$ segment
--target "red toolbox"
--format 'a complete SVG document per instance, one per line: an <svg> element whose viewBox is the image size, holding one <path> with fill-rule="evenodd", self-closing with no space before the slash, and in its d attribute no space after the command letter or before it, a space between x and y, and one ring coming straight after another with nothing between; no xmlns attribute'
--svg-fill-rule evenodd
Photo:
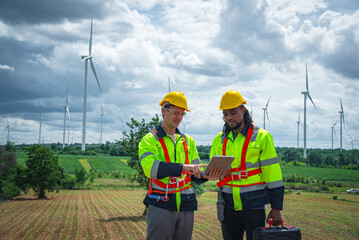
<svg viewBox="0 0 359 240"><path fill-rule="evenodd" d="M272 227L272 220L270 220L269 223L269 227L257 227L253 232L253 239L256 240L300 240L301 238L301 232L299 228L298 227L290 226L283 226L283 220L281 227Z"/></svg>

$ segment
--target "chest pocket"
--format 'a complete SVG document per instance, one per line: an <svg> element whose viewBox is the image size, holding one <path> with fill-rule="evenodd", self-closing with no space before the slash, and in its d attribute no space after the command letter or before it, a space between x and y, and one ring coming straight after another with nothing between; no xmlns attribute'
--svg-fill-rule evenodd
<svg viewBox="0 0 359 240"><path fill-rule="evenodd" d="M255 142L250 142L248 146L247 154L246 159L247 157L247 163L249 160L252 164L257 162L259 161L260 153L260 146Z"/></svg>

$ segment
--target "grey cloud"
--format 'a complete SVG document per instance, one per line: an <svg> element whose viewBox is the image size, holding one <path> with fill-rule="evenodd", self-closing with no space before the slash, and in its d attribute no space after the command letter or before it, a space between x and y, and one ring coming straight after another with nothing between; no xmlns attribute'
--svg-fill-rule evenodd
<svg viewBox="0 0 359 240"><path fill-rule="evenodd" d="M63 0L59 1L55 0L49 0L45 1L41 0L15 0L17 1L9 0L2 0L0 3L0 19L9 24L37 24L45 22L56 23L61 22L65 19L75 19L79 20L85 18L104 18L106 11L104 1L97 0L93 1L79 0L74 1L68 0Z"/></svg>

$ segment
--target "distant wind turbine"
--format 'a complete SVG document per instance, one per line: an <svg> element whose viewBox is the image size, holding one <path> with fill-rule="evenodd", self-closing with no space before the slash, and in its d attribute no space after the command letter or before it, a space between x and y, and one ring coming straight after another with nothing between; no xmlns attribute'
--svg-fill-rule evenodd
<svg viewBox="0 0 359 240"><path fill-rule="evenodd" d="M183 133L185 133L185 129L186 125L190 124L191 122L192 121L188 122L184 123L186 122L182 122L183 126L184 126L183 131Z"/></svg>
<svg viewBox="0 0 359 240"><path fill-rule="evenodd" d="M10 137L9 139L10 128L10 124L6 116L5 117L5 118L7 122L7 126L5 127L4 131L5 133L7 129L7 142L8 144Z"/></svg>
<svg viewBox="0 0 359 240"><path fill-rule="evenodd" d="M336 135L335 129L334 128L336 124L338 121L338 119L331 128L331 132L332 142L332 151L334 149L333 146L333 135Z"/></svg>
<svg viewBox="0 0 359 240"><path fill-rule="evenodd" d="M265 108L262 108L264 112L263 128L264 130L265 128L265 121L267 115L268 123L269 125L270 123L269 122L269 118L267 109L269 102L271 98L271 96L268 100Z"/></svg>
<svg viewBox="0 0 359 240"><path fill-rule="evenodd" d="M100 144L102 144L102 130L103 118L104 114L103 113L103 108L101 103L101 115L100 113L101 119L101 129L100 140Z"/></svg>
<svg viewBox="0 0 359 240"><path fill-rule="evenodd" d="M83 62L84 61L85 61L85 65L84 90L83 112L83 117L82 136L82 151L85 151L86 145L86 116L87 96L87 75L88 61L90 61L90 65L95 77L97 81L98 86L101 92L103 92L102 91L92 60L92 24L93 26L92 21L91 19L91 28L89 46L89 52L88 56L81 56Z"/></svg>
<svg viewBox="0 0 359 240"><path fill-rule="evenodd" d="M342 151L342 127L344 124L344 129L345 127L344 112L341 97L340 99L341 111L339 111L340 115L340 151Z"/></svg>
<svg viewBox="0 0 359 240"><path fill-rule="evenodd" d="M306 143L306 102L308 96L314 106L316 109L316 107L310 95L309 90L308 83L308 79L307 62L306 65L306 91L301 93L304 94L304 153L303 157L306 159L307 158ZM309 159L308 161L308 166L310 166Z"/></svg>
<svg viewBox="0 0 359 240"><path fill-rule="evenodd" d="M42 122L42 108L40 103L39 101L40 113L40 118L39 133L39 146L41 143L41 136Z"/></svg>
<svg viewBox="0 0 359 240"><path fill-rule="evenodd" d="M68 100L68 86L66 89L66 106L64 106L64 121L63 136L63 148L65 147L65 143L66 127L66 115L69 119L70 117L69 107Z"/></svg>
<svg viewBox="0 0 359 240"><path fill-rule="evenodd" d="M352 146L352 151L353 149L353 142L356 140L353 140L349 135L349 137L351 140L352 141L348 144Z"/></svg>
<svg viewBox="0 0 359 240"><path fill-rule="evenodd" d="M298 113L297 129L297 148L299 148L299 134L300 120L300 109Z"/></svg>

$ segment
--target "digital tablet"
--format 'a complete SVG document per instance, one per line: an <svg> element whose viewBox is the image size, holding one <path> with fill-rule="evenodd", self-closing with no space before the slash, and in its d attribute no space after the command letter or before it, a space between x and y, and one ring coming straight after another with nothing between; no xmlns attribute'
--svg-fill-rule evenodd
<svg viewBox="0 0 359 240"><path fill-rule="evenodd" d="M222 171L220 175L220 177L223 177L229 168L235 157L233 156L220 156L216 155L214 156L213 156L208 165L204 173L205 176L208 176L211 170L219 168L223 170Z"/></svg>

